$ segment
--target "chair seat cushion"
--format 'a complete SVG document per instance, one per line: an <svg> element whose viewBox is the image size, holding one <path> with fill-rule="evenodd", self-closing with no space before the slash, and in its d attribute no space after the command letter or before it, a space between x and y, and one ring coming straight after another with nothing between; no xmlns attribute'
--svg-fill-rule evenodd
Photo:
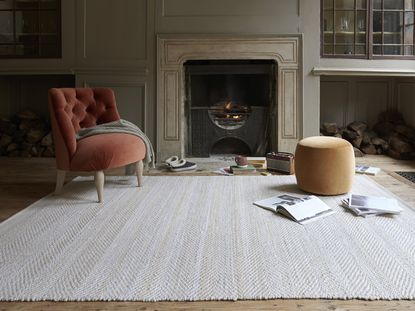
<svg viewBox="0 0 415 311"><path fill-rule="evenodd" d="M82 139L77 142L76 151L70 162L70 169L76 171L96 171L114 168L126 165L144 159L146 151L145 145L142 139L134 135L122 133L112 133L108 134L102 134L90 136Z"/></svg>

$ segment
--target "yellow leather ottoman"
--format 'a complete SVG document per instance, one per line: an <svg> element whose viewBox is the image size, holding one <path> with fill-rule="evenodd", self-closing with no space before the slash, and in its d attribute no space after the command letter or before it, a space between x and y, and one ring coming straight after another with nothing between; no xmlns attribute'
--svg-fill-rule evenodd
<svg viewBox="0 0 415 311"><path fill-rule="evenodd" d="M295 155L295 174L299 188L307 192L324 195L336 195L345 193L349 191L352 185L355 169L355 160L353 147L349 142L340 138L323 136L307 137L297 144Z"/></svg>

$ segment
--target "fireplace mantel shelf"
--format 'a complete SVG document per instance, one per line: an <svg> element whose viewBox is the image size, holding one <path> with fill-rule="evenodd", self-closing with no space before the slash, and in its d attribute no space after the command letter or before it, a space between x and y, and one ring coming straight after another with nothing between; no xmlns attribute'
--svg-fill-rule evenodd
<svg viewBox="0 0 415 311"><path fill-rule="evenodd" d="M385 76L408 77L415 77L415 70L404 70L400 69L396 70L392 69L368 68L345 68L323 67L313 67L312 73L317 76Z"/></svg>

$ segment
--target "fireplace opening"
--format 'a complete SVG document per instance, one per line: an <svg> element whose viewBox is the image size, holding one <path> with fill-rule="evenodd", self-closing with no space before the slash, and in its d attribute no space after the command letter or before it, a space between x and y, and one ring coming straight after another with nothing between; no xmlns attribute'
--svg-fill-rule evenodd
<svg viewBox="0 0 415 311"><path fill-rule="evenodd" d="M275 73L277 64L271 60L206 60L204 61L189 61L185 63L185 73L187 132L187 148L186 153L191 156L200 157L205 157L216 154L242 154L256 156L262 156L268 151L270 130L275 127L276 117L275 93L276 83Z"/></svg>
<svg viewBox="0 0 415 311"><path fill-rule="evenodd" d="M249 146L243 141L237 138L231 137L227 137L221 139L213 144L211 152L211 154L235 154L249 156L251 153Z"/></svg>

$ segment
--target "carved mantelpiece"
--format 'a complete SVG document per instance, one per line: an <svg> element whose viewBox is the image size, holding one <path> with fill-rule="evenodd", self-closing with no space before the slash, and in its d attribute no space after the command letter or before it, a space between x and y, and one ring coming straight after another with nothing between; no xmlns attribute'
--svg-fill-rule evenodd
<svg viewBox="0 0 415 311"><path fill-rule="evenodd" d="M271 143L274 150L293 152L299 138L301 125L302 79L302 57L301 50L302 37L298 35L282 36L231 36L209 35L158 35L157 45L157 161L162 161L172 155L185 156L186 133L186 124L184 106L184 63L189 60L204 60L215 59L228 60L237 59L241 60L258 59L274 60L277 64L277 88L276 92L278 117L277 128L272 130Z"/></svg>

